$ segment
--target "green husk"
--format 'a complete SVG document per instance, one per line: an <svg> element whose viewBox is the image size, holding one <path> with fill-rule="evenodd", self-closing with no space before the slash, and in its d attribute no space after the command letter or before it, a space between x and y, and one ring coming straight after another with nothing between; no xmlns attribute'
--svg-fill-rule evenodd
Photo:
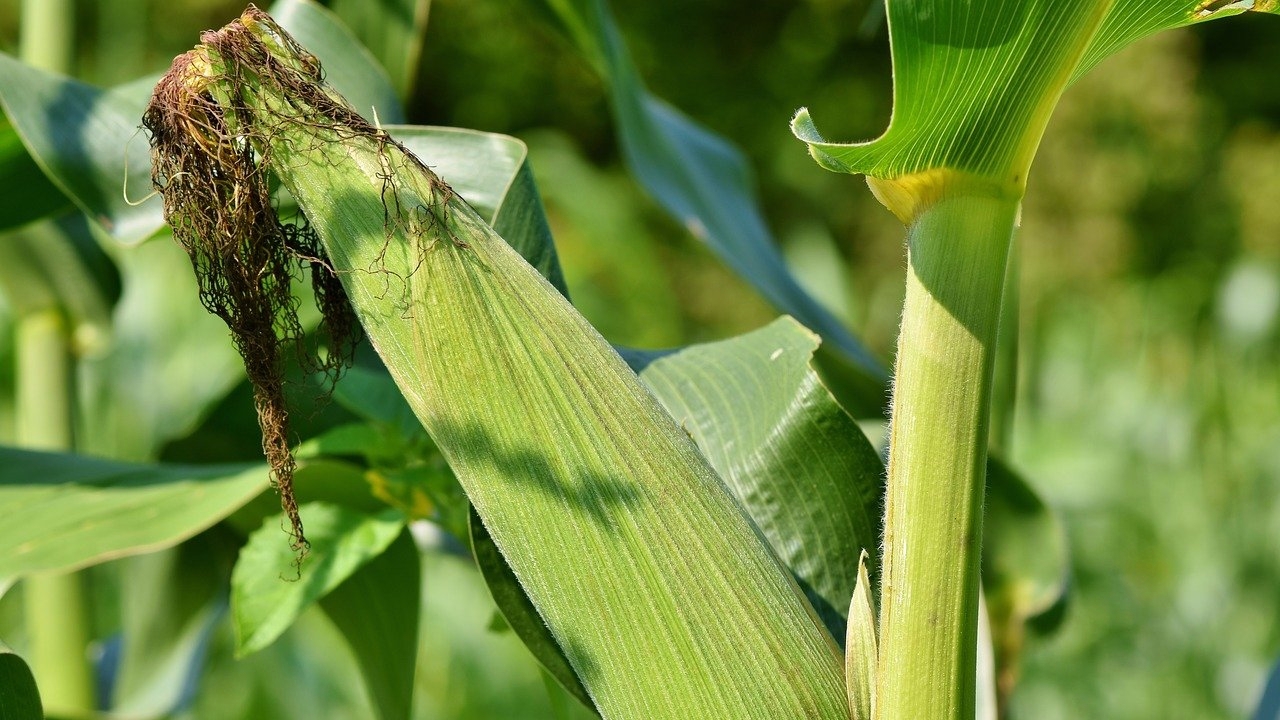
<svg viewBox="0 0 1280 720"><path fill-rule="evenodd" d="M244 227L246 242L287 243L276 216L253 203L242 216L234 203L243 197L264 197L269 172L298 200L325 253L315 258L339 278L364 330L457 475L487 529L605 718L846 718L840 653L791 579L695 447L602 338L442 181L384 131L364 121L322 83L319 66L264 14L251 7L238 22L202 38L204 44L179 60L158 87L149 115L161 185L176 233ZM220 169L201 176L179 175L187 167Z"/></svg>

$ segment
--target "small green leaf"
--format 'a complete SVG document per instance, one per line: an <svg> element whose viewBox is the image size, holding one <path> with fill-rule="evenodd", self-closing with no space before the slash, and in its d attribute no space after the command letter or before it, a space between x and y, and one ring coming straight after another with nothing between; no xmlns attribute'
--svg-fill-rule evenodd
<svg viewBox="0 0 1280 720"><path fill-rule="evenodd" d="M470 515L471 546L476 563L503 618L549 675L570 695L594 712L594 705L589 694L534 606L526 594L477 515L473 511Z"/></svg>
<svg viewBox="0 0 1280 720"><path fill-rule="evenodd" d="M417 653L421 582L419 552L407 528L402 530L386 550L361 567L320 600L321 607L345 637L354 654L381 720L407 720L411 715Z"/></svg>
<svg viewBox="0 0 1280 720"><path fill-rule="evenodd" d="M632 173L653 197L694 235L751 284L778 309L793 316L823 337L842 361L832 365L848 376L847 387L858 395L859 410L881 413L887 375L879 363L836 317L805 292L789 271L759 211L749 167L740 152L726 141L648 93L628 53L605 0L544 0L554 11L609 86L619 142Z"/></svg>
<svg viewBox="0 0 1280 720"><path fill-rule="evenodd" d="M849 560L880 545L880 518L884 465L864 434L825 388L810 364L819 339L790 318L782 318L759 330L723 341L684 348L633 366L671 415L693 439L741 503L782 560L789 567L835 639L845 636L845 612L857 581L857 567Z"/></svg>
<svg viewBox="0 0 1280 720"><path fill-rule="evenodd" d="M35 572L73 570L115 558L169 547L207 528L263 492L269 481L263 466L199 466L137 465L68 454L40 453L0 447L0 466L6 468L0 480L0 547L11 548L0 556L0 577L20 576Z"/></svg>
<svg viewBox="0 0 1280 720"><path fill-rule="evenodd" d="M845 653L846 661L846 684L852 720L871 720L875 710L875 673L878 651L876 637L878 618L874 604L872 585L867 572L868 553L864 550L860 555L858 566L858 581L849 606Z"/></svg>
<svg viewBox="0 0 1280 720"><path fill-rule="evenodd" d="M43 720L44 714L39 692L32 672L23 659L0 643L0 720Z"/></svg>
<svg viewBox="0 0 1280 720"><path fill-rule="evenodd" d="M395 510L371 517L339 506L320 503L309 503L299 508L312 547L299 566L284 531L282 514L269 517L242 550L232 575L232 612L238 656L250 654L267 646L289 627L305 609L339 585L363 565L382 553L395 539L404 525L403 516Z"/></svg>

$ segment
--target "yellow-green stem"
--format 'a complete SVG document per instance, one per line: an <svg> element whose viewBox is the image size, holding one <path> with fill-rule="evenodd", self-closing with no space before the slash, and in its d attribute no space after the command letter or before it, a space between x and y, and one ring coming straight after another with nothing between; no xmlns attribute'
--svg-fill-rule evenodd
<svg viewBox="0 0 1280 720"><path fill-rule="evenodd" d="M75 716L91 713L95 707L94 685L86 651L88 639L87 616L81 577L75 573L29 576L24 583L25 612L31 645L31 661L46 709L52 713ZM53 307L28 313L19 319L17 330L17 386L18 442L23 447L45 450L69 450L72 446L72 406L69 331L63 314Z"/></svg>
<svg viewBox="0 0 1280 720"><path fill-rule="evenodd" d="M877 720L968 720L974 718L977 626L983 501L993 365L1007 259L1018 208L1017 198L996 195L947 195L916 217L909 228L907 291L896 364L889 460L877 683Z"/></svg>
<svg viewBox="0 0 1280 720"><path fill-rule="evenodd" d="M74 38L71 30L74 26L74 0L23 0L21 7L19 49L20 58L28 64L48 70L68 74L74 61Z"/></svg>

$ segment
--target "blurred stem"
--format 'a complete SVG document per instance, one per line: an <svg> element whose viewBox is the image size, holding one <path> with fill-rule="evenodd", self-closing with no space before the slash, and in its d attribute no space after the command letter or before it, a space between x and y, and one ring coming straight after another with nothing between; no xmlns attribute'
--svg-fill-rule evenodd
<svg viewBox="0 0 1280 720"><path fill-rule="evenodd" d="M19 54L23 61L35 67L69 75L74 62L74 41L75 13L74 0L22 0L20 22Z"/></svg>
<svg viewBox="0 0 1280 720"><path fill-rule="evenodd" d="M25 614L31 645L32 666L46 710L56 715L91 716L96 706L92 670L86 654L89 637L87 613L82 576L74 574L32 575L24 581ZM65 451L73 448L70 331L64 314L53 306L27 313L18 320L16 381L18 441L21 446L35 449ZM69 74L74 62L75 9L73 0L22 0L20 55L26 63L51 71Z"/></svg>
<svg viewBox="0 0 1280 720"><path fill-rule="evenodd" d="M1018 208L1017 198L984 194L946 196L919 214L909 226L907 290L896 364L888 470L876 714L877 720L970 720L974 717L982 515L993 369L1007 259Z"/></svg>
<svg viewBox="0 0 1280 720"><path fill-rule="evenodd" d="M87 613L81 577L75 574L33 575L24 581L24 596L33 670L46 708L55 714L80 715L91 713L95 707L93 679L86 653L88 641ZM61 312L53 307L27 313L17 321L17 384L18 442L23 447L45 450L69 450L72 446L71 358L67 323Z"/></svg>

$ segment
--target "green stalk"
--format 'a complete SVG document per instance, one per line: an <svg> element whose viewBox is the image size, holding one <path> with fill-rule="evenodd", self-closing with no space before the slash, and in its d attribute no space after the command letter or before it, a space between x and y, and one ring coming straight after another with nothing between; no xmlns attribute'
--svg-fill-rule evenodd
<svg viewBox="0 0 1280 720"><path fill-rule="evenodd" d="M31 644L31 663L46 709L53 714L84 717L93 713L96 706L92 670L86 655L89 633L82 576L71 574L32 575L24 580L25 617ZM17 322L16 404L19 445L28 448L65 451L73 448L70 331L64 314L53 306L27 312ZM68 74L74 62L74 3L70 0L23 0L21 18L20 55L29 65Z"/></svg>
<svg viewBox="0 0 1280 720"><path fill-rule="evenodd" d="M23 0L21 7L21 22L19 43L21 59L30 65L55 72L68 73L74 63L74 38L71 30L74 26L74 0Z"/></svg>
<svg viewBox="0 0 1280 720"><path fill-rule="evenodd" d="M978 598L983 501L993 367L1006 265L1018 210L1018 198L1000 194L947 195L917 214L909 226L907 292L897 355L890 444L875 717L881 720L956 720L974 718Z"/></svg>
<svg viewBox="0 0 1280 720"><path fill-rule="evenodd" d="M88 640L87 614L81 576L74 574L31 575L24 582L25 611L31 646L31 660L45 706L51 713L75 716L90 713L95 709L94 685L86 651ZM17 331L17 388L18 444L23 447L47 450L69 450L72 446L71 357L67 324L62 313L53 307L29 312L19 319Z"/></svg>

